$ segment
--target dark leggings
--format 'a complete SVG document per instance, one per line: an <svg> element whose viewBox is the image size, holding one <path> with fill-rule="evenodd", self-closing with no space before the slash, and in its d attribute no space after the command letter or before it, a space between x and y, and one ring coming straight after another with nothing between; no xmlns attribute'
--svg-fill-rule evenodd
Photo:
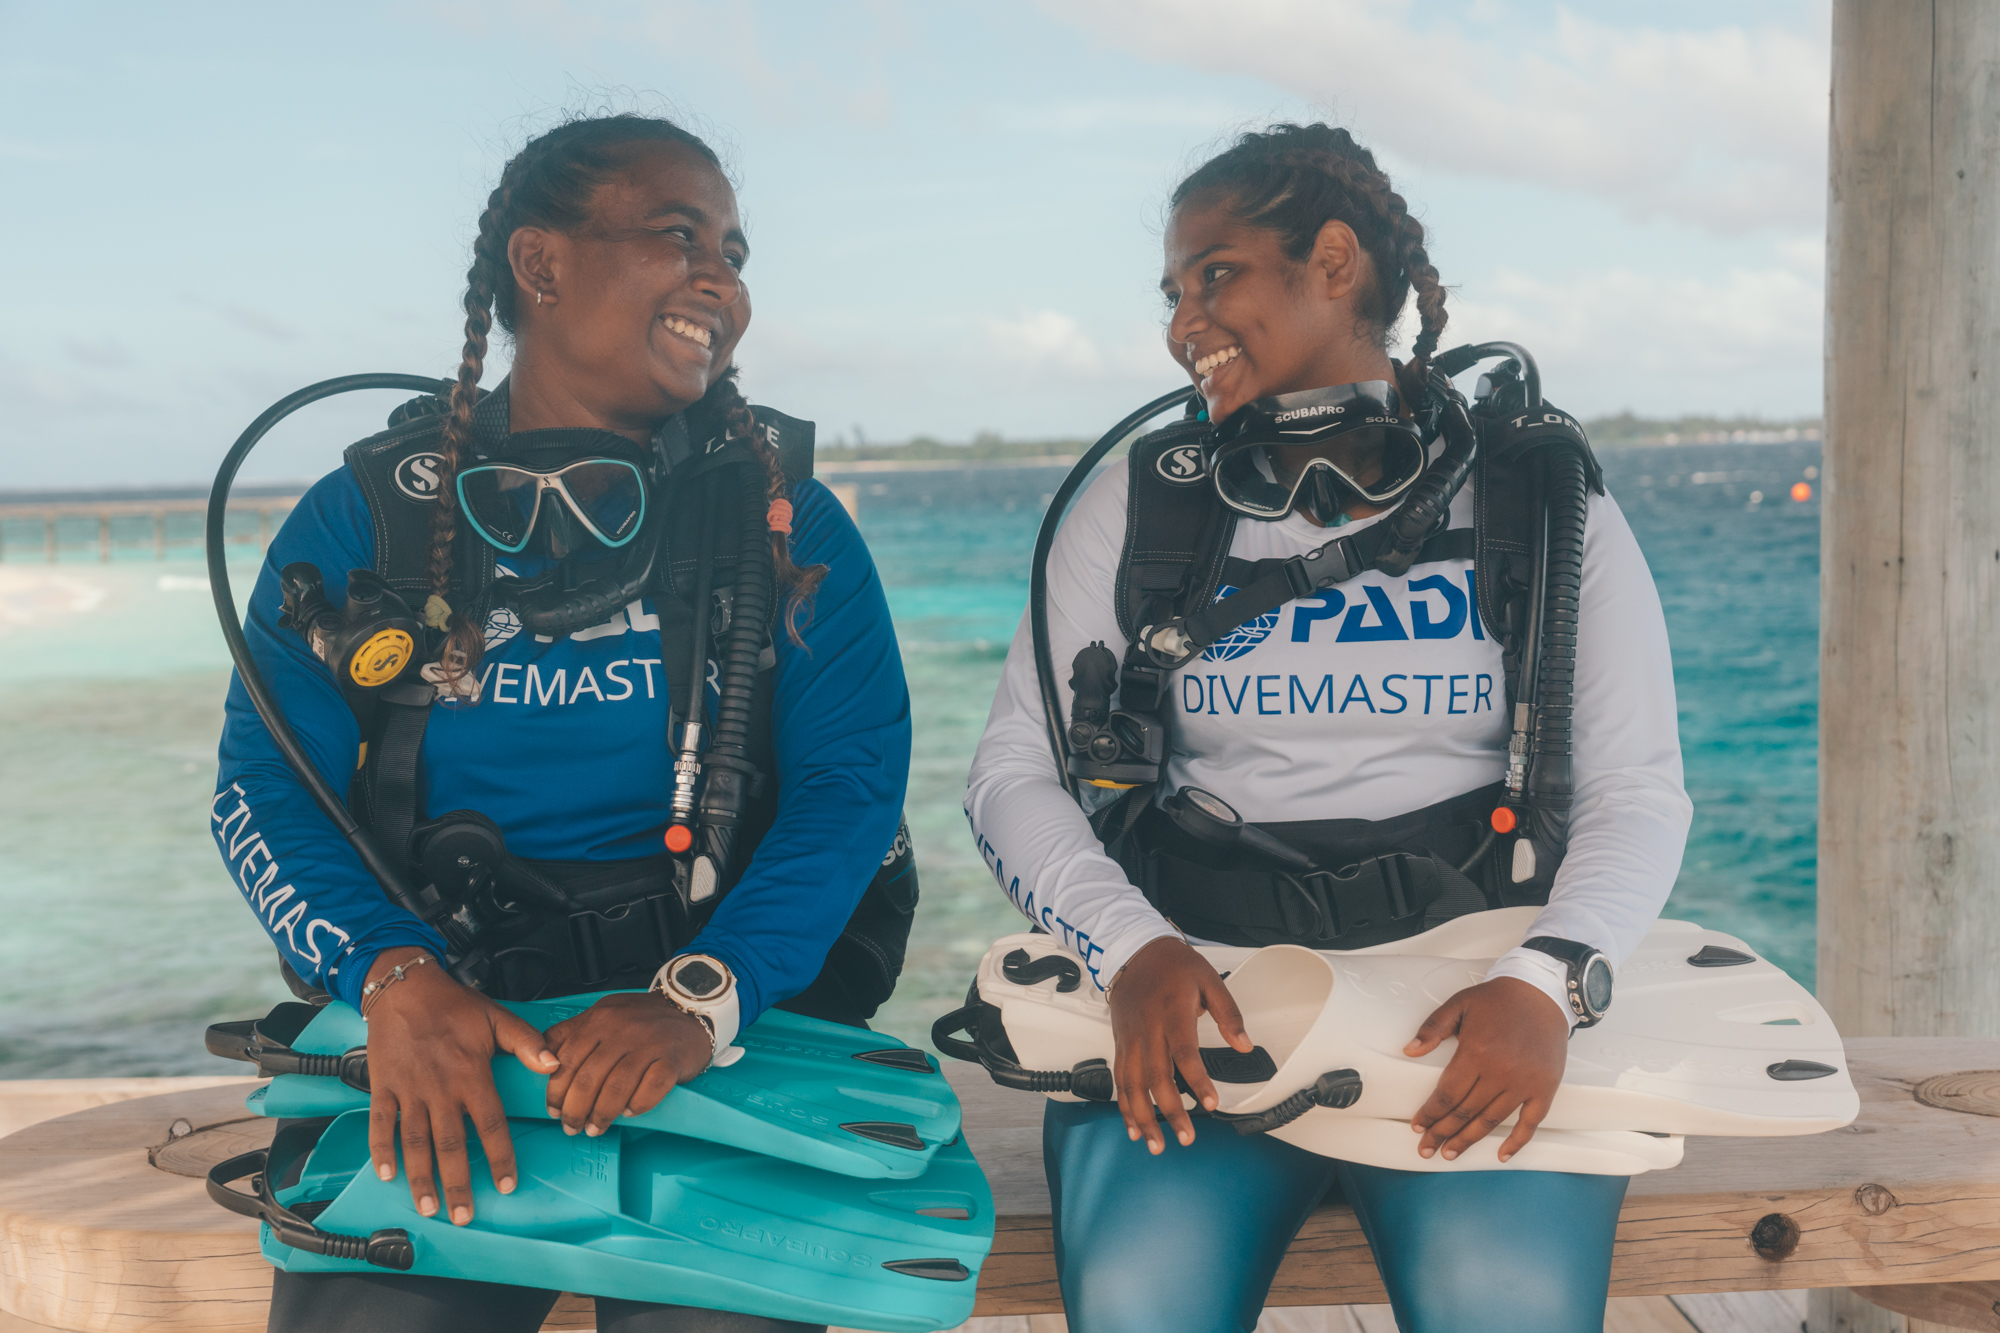
<svg viewBox="0 0 2000 1333"><path fill-rule="evenodd" d="M555 1291L427 1276L358 1273L298 1274L276 1272L268 1328L271 1333L536 1333L560 1295ZM596 1299L598 1333L825 1333L822 1326L695 1307L644 1303L600 1297Z"/></svg>
<svg viewBox="0 0 2000 1333"><path fill-rule="evenodd" d="M1198 1119L1194 1145L1184 1148L1170 1137L1160 1158L1129 1139L1117 1106L1049 1102L1044 1118L1044 1155L1054 1209L1056 1262L1071 1333L1156 1333L1169 1329L1248 1333L1256 1322L1280 1262L1301 1225L1336 1181L1363 1225L1402 1333L1602 1333L1614 1233L1627 1178L1518 1170L1413 1172L1333 1161L1269 1137L1240 1135Z"/></svg>

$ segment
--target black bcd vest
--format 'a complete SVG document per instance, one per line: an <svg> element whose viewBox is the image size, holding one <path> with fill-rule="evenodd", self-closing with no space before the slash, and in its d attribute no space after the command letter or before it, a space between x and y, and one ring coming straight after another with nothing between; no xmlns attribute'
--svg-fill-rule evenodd
<svg viewBox="0 0 2000 1333"><path fill-rule="evenodd" d="M1320 948L1359 948L1407 937L1471 910L1546 903L1561 858L1541 860L1532 876L1515 883L1508 860L1508 838L1486 836L1487 821L1506 790L1499 782L1468 793L1443 793L1435 805L1382 821L1329 818L1266 826L1327 870L1300 875L1236 847L1224 849L1197 840L1155 806L1152 787L1135 788L1092 817L1110 852L1153 903L1191 935L1245 947L1294 942ZM1140 438L1129 450L1127 518L1114 592L1120 628L1127 637L1211 605L1223 586L1246 587L1265 570L1229 554L1239 516L1217 500L1208 469L1209 423L1187 418ZM1543 476L1549 444L1582 450L1590 486L1602 492L1601 475L1575 422L1536 435L1475 409L1480 446L1473 465L1474 526L1434 531L1411 564L1471 558L1481 625L1502 650L1509 718L1518 699L1531 588L1545 512ZM1168 718L1170 671L1148 666L1128 651L1120 671L1119 707Z"/></svg>
<svg viewBox="0 0 2000 1333"><path fill-rule="evenodd" d="M510 999L646 986L665 959L695 935L740 876L777 815L777 785L771 729L772 680L783 597L774 597L752 699L748 749L762 779L751 782L751 804L714 897L696 907L687 901L688 860L666 854L630 863L525 862L591 909L579 914L486 901L481 945L495 961L491 992ZM349 447L345 456L366 500L373 529L376 573L415 610L431 593L426 565L442 460L437 447L446 400L426 396L399 407L386 431ZM764 467L745 443L717 440L676 466L665 495L661 552L649 592L655 604L674 736L688 711L696 588L700 504L716 515L745 512L744 487L764 488ZM901 828L813 984L780 1007L839 1021L863 1023L891 993L901 970L919 889L907 826ZM420 749L435 690L426 682L393 685L357 708L366 750L349 792L349 806L385 850L414 857L432 813L421 808ZM495 551L460 524L453 551L451 603L483 616L494 577ZM812 477L814 425L761 406L752 410L794 484ZM743 536L736 523L711 522L711 627L726 620ZM434 659L443 637L433 632L426 660Z"/></svg>

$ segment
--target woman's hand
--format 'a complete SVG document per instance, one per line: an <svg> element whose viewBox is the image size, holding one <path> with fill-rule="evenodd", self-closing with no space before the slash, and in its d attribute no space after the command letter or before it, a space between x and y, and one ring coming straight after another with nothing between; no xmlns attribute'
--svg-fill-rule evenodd
<svg viewBox="0 0 2000 1333"><path fill-rule="evenodd" d="M1441 1148L1446 1160L1453 1160L1519 1110L1519 1120L1499 1150L1499 1161L1505 1162L1530 1140L1551 1106L1565 1068L1569 1030L1568 1016L1542 991L1525 981L1503 976L1461 990L1427 1018L1403 1053L1414 1058L1427 1054L1453 1035L1459 1043L1435 1090L1413 1119L1411 1128L1423 1134L1417 1152L1426 1159Z"/></svg>
<svg viewBox="0 0 2000 1333"><path fill-rule="evenodd" d="M581 1014L552 1026L547 1036L562 1065L548 1085L549 1116L561 1119L567 1133L603 1134L621 1114L639 1114L654 1108L674 1087L699 1075L709 1066L713 1052L708 1026L658 993L650 992L609 994Z"/></svg>
<svg viewBox="0 0 2000 1333"><path fill-rule="evenodd" d="M408 968L402 980L378 992L368 1007L368 1067L371 1086L370 1153L380 1178L390 1181L396 1172L396 1130L400 1119L404 1167L416 1208L427 1218L438 1211L438 1184L453 1224L466 1225L474 1214L465 1124L469 1116L478 1134L497 1190L510 1194L516 1186L515 1158L504 1112L492 1079L491 1061L497 1052L509 1051L533 1072L552 1073L558 1064L540 1032L493 1001L455 982L435 960ZM371 966L368 981L378 984L396 964L409 964L428 951L406 946L382 951Z"/></svg>
<svg viewBox="0 0 2000 1333"><path fill-rule="evenodd" d="M1237 1007L1216 971L1195 949L1178 939L1162 936L1141 948L1115 978L1109 997L1115 1040L1114 1082L1130 1139L1144 1139L1153 1155L1164 1151L1164 1139L1155 1109L1164 1114L1184 1147L1193 1143L1194 1131L1174 1076L1177 1068L1201 1106L1214 1111L1219 1099L1199 1054L1195 1024L1202 1011L1210 1012L1228 1044L1245 1053L1253 1049Z"/></svg>

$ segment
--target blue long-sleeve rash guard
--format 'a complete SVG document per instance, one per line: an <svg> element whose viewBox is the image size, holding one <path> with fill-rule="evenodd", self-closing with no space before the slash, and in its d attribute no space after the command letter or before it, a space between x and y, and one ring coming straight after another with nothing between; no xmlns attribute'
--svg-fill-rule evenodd
<svg viewBox="0 0 2000 1333"><path fill-rule="evenodd" d="M868 551L844 509L825 487L810 480L795 487L794 562L829 567L813 601L797 617L803 648L778 629L772 721L779 794L777 816L743 876L685 952L710 952L736 972L743 1023L810 984L895 836L907 784L910 750L909 698L884 592ZM443 701L433 708L421 755L426 810L476 809L498 822L516 855L547 860L618 861L658 854L669 813L668 698L654 602L645 598L601 625L555 641L528 633L505 611L488 620L478 703ZM443 955L444 942L430 927L392 904L282 758L239 681L231 681L210 828L240 890L297 974L356 1005L372 960L384 948L417 944ZM297 560L317 565L334 604L344 600L348 570L373 567L373 529L359 484L345 467L313 486L272 542L251 598L245 629L253 656L317 770L335 791L345 793L359 759L359 727L328 671L297 634L276 624L282 601L278 570Z"/></svg>

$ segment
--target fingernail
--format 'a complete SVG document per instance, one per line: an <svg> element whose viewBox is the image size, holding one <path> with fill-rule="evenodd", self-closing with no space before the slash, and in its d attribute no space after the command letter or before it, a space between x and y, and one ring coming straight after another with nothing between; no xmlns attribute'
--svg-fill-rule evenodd
<svg viewBox="0 0 2000 1333"><path fill-rule="evenodd" d="M1446 1149L1443 1154L1444 1158L1448 1161L1455 1160L1459 1154L1458 1150L1454 1149Z"/></svg>
<svg viewBox="0 0 2000 1333"><path fill-rule="evenodd" d="M1417 1133L1421 1134L1423 1131L1421 1126L1416 1123L1412 1122L1409 1127L1413 1133Z"/></svg>
<svg viewBox="0 0 2000 1333"><path fill-rule="evenodd" d="M629 1118L635 1114L629 1107L619 1113L620 1118Z"/></svg>
<svg viewBox="0 0 2000 1333"><path fill-rule="evenodd" d="M1434 1148L1420 1146L1418 1150L1420 1158L1428 1159L1436 1153Z"/></svg>
<svg viewBox="0 0 2000 1333"><path fill-rule="evenodd" d="M510 1194L515 1190L517 1183L516 1178L512 1176L501 1177L497 1184L497 1189L504 1194Z"/></svg>
<svg viewBox="0 0 2000 1333"><path fill-rule="evenodd" d="M1140 1137L1140 1132L1134 1128L1128 1127L1128 1139L1132 1141L1137 1141Z"/></svg>
<svg viewBox="0 0 2000 1333"><path fill-rule="evenodd" d="M561 1113L559 1107L553 1106L547 1106L546 1110L549 1117L559 1119Z"/></svg>
<svg viewBox="0 0 2000 1333"><path fill-rule="evenodd" d="M579 1131L575 1128L564 1122L563 1129L566 1135L571 1136L577 1135Z"/></svg>
<svg viewBox="0 0 2000 1333"><path fill-rule="evenodd" d="M438 1206L434 1197L426 1195L418 1201L418 1210L425 1217L433 1216L437 1211Z"/></svg>
<svg viewBox="0 0 2000 1333"><path fill-rule="evenodd" d="M585 1131L586 1136L593 1137L600 1136L605 1132L594 1124L586 1124Z"/></svg>
<svg viewBox="0 0 2000 1333"><path fill-rule="evenodd" d="M377 1169L378 1177L385 1182L393 1179L395 1174L395 1167L388 1165L378 1165Z"/></svg>
<svg viewBox="0 0 2000 1333"><path fill-rule="evenodd" d="M1177 1135L1178 1140L1183 1147L1192 1145L1194 1137L1192 1133L1184 1131Z"/></svg>
<svg viewBox="0 0 2000 1333"><path fill-rule="evenodd" d="M452 1215L453 1224L461 1226L466 1225L471 1219L472 1214L469 1207L461 1205L453 1208Z"/></svg>

